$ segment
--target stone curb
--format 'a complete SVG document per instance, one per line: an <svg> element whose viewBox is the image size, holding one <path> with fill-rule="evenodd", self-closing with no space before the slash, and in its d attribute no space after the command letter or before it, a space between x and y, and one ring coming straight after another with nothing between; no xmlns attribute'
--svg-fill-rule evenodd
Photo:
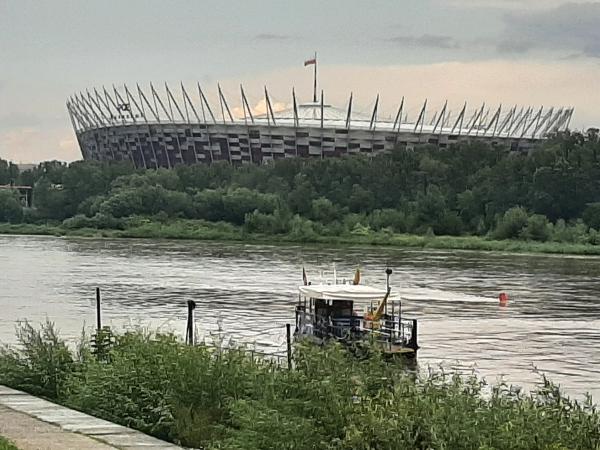
<svg viewBox="0 0 600 450"><path fill-rule="evenodd" d="M43 422L57 426L66 433L77 433L88 437L117 449L126 450L172 450L184 448L147 435L141 432L101 419L62 406L33 396L23 392L0 385L0 405L26 415Z"/></svg>

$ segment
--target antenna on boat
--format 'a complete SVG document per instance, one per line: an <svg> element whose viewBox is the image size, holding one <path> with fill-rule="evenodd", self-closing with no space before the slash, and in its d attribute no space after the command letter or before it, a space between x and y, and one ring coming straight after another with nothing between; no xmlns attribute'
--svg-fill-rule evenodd
<svg viewBox="0 0 600 450"><path fill-rule="evenodd" d="M387 267L385 272L386 274L386 288L389 292L390 286L390 276L391 276L393 272L391 268L389 267Z"/></svg>

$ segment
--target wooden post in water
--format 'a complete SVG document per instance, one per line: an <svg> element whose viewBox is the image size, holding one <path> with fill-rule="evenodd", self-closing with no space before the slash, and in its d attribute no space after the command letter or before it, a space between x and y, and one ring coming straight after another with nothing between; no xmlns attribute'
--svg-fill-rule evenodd
<svg viewBox="0 0 600 450"><path fill-rule="evenodd" d="M195 345L194 332L194 319L193 312L197 304L192 300L187 300L188 311L187 315L186 338L186 343L190 345Z"/></svg>
<svg viewBox="0 0 600 450"><path fill-rule="evenodd" d="M408 346L416 351L417 351L419 347L418 344L418 324L416 319L413 319L412 322L411 338Z"/></svg>
<svg viewBox="0 0 600 450"><path fill-rule="evenodd" d="M286 324L286 336L287 350L288 370L292 370L292 362L291 335L291 328L290 323Z"/></svg>
<svg viewBox="0 0 600 450"><path fill-rule="evenodd" d="M101 322L101 299L100 288L96 287L96 305L97 331L100 331L102 327Z"/></svg>

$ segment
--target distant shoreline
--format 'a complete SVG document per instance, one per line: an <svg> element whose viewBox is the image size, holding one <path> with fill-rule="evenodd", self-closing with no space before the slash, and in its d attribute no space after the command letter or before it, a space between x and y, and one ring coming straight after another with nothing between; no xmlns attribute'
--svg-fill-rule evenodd
<svg viewBox="0 0 600 450"><path fill-rule="evenodd" d="M241 227L235 227L228 224L189 220L179 220L166 223L150 222L131 228L121 229L69 228L59 225L14 224L0 223L0 234L11 235L38 235L107 238L134 238L248 242L263 243L305 243L343 245L362 245L453 250L494 251L527 253L578 255L600 255L600 246L585 244L574 244L550 242L539 242L515 240L493 240L477 236L426 236L377 232L371 232L367 234L348 234L336 236L294 236L293 233L269 235L247 232Z"/></svg>

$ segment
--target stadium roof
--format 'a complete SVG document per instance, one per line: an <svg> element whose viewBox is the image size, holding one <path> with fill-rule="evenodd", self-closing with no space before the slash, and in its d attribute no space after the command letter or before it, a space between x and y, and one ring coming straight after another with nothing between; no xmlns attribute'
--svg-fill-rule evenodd
<svg viewBox="0 0 600 450"><path fill-rule="evenodd" d="M313 120L320 121L322 114L325 121L341 121L345 122L347 118L348 113L345 109L338 108L328 104L324 104L321 110L321 103L310 103L299 104L297 107L297 113L298 119L302 121L307 120ZM275 119L294 119L294 108L289 108L274 113ZM369 121L371 118L364 114L356 112L352 112L352 120L362 120ZM266 119L267 118L266 114L258 117Z"/></svg>
<svg viewBox="0 0 600 450"><path fill-rule="evenodd" d="M149 94L138 86L135 90L129 90L125 84L121 90L113 86L112 92L105 90L75 94L66 103L76 132L105 127L144 123L261 125L295 127L338 128L423 134L440 134L521 139L540 139L556 131L567 130L574 108L566 107L555 108L533 107L490 107L483 104L468 111L466 101L463 107L451 111L447 101L441 110L433 112L427 107L427 99L419 109L419 114L411 119L406 116L407 109L403 97L393 121L378 118L379 95L369 116L353 110L351 97L346 110L319 102L297 104L295 94L292 98L292 107L274 113L268 92L265 88L265 98L267 105L267 113L260 116L253 116L243 89L241 87L241 109L244 117L234 117L219 85L218 88L219 104L212 108L198 84L198 100L192 100L182 83L181 92L173 91L165 83L165 92L160 95L151 83Z"/></svg>

